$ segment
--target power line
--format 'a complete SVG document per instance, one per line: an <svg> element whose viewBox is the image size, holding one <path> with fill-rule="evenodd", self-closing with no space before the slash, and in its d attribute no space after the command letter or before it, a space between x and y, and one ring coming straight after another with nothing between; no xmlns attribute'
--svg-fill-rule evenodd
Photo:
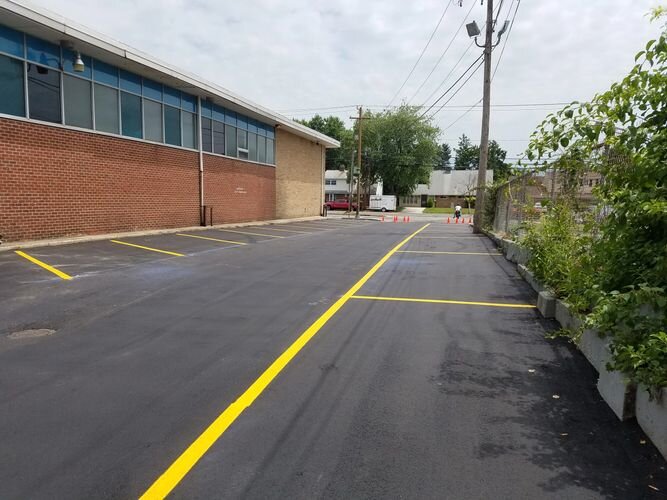
<svg viewBox="0 0 667 500"><path fill-rule="evenodd" d="M495 68L492 76L492 80L494 78L499 66L501 60L508 42L508 40L513 28L515 19L520 5L521 0L517 0L517 4L513 15L509 30L507 34L500 54ZM509 17L509 13L511 10L512 5L511 4L508 13L508 19Z"/></svg>
<svg viewBox="0 0 667 500"><path fill-rule="evenodd" d="M465 86L468 82L484 64L483 57L483 53L478 59L473 62L473 64L479 61L479 64L475 68L469 75L462 84L451 96L445 103L445 105L449 103ZM438 101L448 93L451 88L458 83L461 79L472 66L472 64L461 77L454 82L453 86L444 93L441 96L431 107L424 112L421 116L424 116L429 110L433 108ZM443 108L441 107L435 111L431 114L430 118L432 118Z"/></svg>
<svg viewBox="0 0 667 500"><path fill-rule="evenodd" d="M452 37L449 43L445 49L440 56L436 63L421 84L417 90L410 99L410 100L416 96L426 83L433 73L435 71L453 43L462 27L463 27L476 3L473 1L470 8L465 17L461 23Z"/></svg>
<svg viewBox="0 0 667 500"><path fill-rule="evenodd" d="M441 89L452 74L458 66L461 61L473 46L474 43L471 39L470 43L464 52L455 64L450 71L441 82L434 90L424 101L423 106ZM412 96L408 101L409 102L416 96L418 92L415 92Z"/></svg>
<svg viewBox="0 0 667 500"><path fill-rule="evenodd" d="M451 6L451 2L448 1L446 6L436 26L430 36L426 44L422 50L417 60L410 71L400 87L389 102L389 106L390 106L403 89L406 84L416 68L430 44L442 21L450 6Z"/></svg>

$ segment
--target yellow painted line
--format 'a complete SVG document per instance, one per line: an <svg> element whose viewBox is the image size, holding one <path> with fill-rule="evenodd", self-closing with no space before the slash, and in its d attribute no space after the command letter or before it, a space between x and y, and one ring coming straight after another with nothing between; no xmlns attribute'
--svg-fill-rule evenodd
<svg viewBox="0 0 667 500"><path fill-rule="evenodd" d="M247 245L247 243L228 240L202 236L180 233L175 234L178 236L195 238L200 239L213 241L232 244L237 245Z"/></svg>
<svg viewBox="0 0 667 500"><path fill-rule="evenodd" d="M71 276L61 271L54 267L49 265L44 262L25 253L21 251L15 251L16 254L52 273L64 280L71 280L72 278Z"/></svg>
<svg viewBox="0 0 667 500"><path fill-rule="evenodd" d="M268 230L279 231L293 233L310 234L309 232L301 230L290 230L286 229L276 228L269 226L262 226L261 229Z"/></svg>
<svg viewBox="0 0 667 500"><path fill-rule="evenodd" d="M158 249L139 245L121 241L117 240L109 240L114 243L142 249L155 252L160 253L166 254L174 256L182 257L186 256L184 254L168 251Z"/></svg>
<svg viewBox="0 0 667 500"><path fill-rule="evenodd" d="M517 308L535 308L535 305L525 304L498 303L486 302L456 301L458 300L430 299L413 298L403 297L389 297L369 296L355 295L350 298L365 300L390 301L424 303L450 304L455 305L485 306L490 307Z"/></svg>
<svg viewBox="0 0 667 500"><path fill-rule="evenodd" d="M423 254L433 254L456 255L475 255L496 256L502 256L502 253L475 252L467 252L445 251L412 251L407 250L403 251L398 251L397 253Z"/></svg>
<svg viewBox="0 0 667 500"><path fill-rule="evenodd" d="M472 236L463 235L459 236L421 236L417 238L420 239L460 239L464 238L477 239L482 238L477 236ZM432 234L436 234L438 233L434 233Z"/></svg>
<svg viewBox="0 0 667 500"><path fill-rule="evenodd" d="M273 238L286 238L283 236L263 233L259 233L243 231L227 229L216 228L216 231L230 232L233 233L250 235L259 236L263 236Z"/></svg>
<svg viewBox="0 0 667 500"><path fill-rule="evenodd" d="M383 257L357 282L298 337L243 393L240 397L223 411L168 468L148 489L140 498L144 500L151 499L163 499L172 491L208 450L223 434L243 412L247 408L253 403L288 364L320 330L387 261L390 257L411 239L429 224L426 224L399 243Z"/></svg>

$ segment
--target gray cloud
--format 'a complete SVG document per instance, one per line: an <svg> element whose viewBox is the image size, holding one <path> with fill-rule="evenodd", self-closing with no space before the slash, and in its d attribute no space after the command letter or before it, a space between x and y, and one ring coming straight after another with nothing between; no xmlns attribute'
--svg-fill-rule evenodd
<svg viewBox="0 0 667 500"><path fill-rule="evenodd" d="M396 92L424 46L448 0L330 0L289 0L249 0L242 2L217 2L213 0L120 0L113 1L32 0L42 6L218 84L272 109L287 110L354 104L385 105ZM632 65L634 55L660 28L649 23L645 15L658 0L523 0L501 63L493 83L493 103L555 102L588 99L620 79ZM485 10L477 0L464 0L463 9L453 3L419 66L399 97L406 100L414 93L453 36L474 1L471 17L481 25ZM493 108L491 134L514 156L524 149L527 136L548 112ZM411 104L421 104L431 94L469 44L464 30L455 39L447 56ZM463 132L478 140L481 112L475 109L442 134L451 143ZM481 70L449 104L470 106L481 97ZM436 117L436 123L444 129L463 113L463 108L442 110ZM449 82L480 53L476 47L469 52ZM351 108L331 111L344 119L352 113ZM286 112L288 116L305 117L304 113ZM505 0L503 19L511 0Z"/></svg>

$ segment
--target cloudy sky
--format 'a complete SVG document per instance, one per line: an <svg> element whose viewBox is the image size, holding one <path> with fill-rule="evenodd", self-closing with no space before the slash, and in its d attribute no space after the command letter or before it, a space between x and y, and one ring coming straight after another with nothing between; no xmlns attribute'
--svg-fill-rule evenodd
<svg viewBox="0 0 667 500"><path fill-rule="evenodd" d="M193 72L249 99L291 117L305 118L315 113L334 114L346 119L355 112L354 105L362 104L376 110L405 101L415 105L431 105L480 54L460 27L465 20L476 20L481 27L487 9L477 0L248 0L240 1L188 0L33 0L33 2L186 70ZM504 49L493 84L491 137L497 139L513 159L524 150L528 135L556 103L588 99L622 77L633 64L633 55L658 33L659 25L649 23L646 14L660 0L520 0L504 0L499 19L516 17L504 48L502 43L494 53L494 67ZM441 139L453 145L463 132L478 142L481 116L479 107L462 116L482 96L482 74L481 69L433 118L443 131ZM392 102L434 30L446 7L447 11L428 48L410 78Z"/></svg>

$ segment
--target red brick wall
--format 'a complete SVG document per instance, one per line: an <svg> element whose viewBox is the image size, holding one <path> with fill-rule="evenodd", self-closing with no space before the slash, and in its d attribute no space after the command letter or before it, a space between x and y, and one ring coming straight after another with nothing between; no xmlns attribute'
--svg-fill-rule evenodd
<svg viewBox="0 0 667 500"><path fill-rule="evenodd" d="M276 205L275 167L263 166L208 154L204 154L204 188L205 204L213 207L213 224L275 219Z"/></svg>
<svg viewBox="0 0 667 500"><path fill-rule="evenodd" d="M76 235L191 226L199 224L199 161L197 152L11 119L0 118L0 234L5 242ZM275 169L230 159L206 155L206 204L214 206L214 223L275 218Z"/></svg>

